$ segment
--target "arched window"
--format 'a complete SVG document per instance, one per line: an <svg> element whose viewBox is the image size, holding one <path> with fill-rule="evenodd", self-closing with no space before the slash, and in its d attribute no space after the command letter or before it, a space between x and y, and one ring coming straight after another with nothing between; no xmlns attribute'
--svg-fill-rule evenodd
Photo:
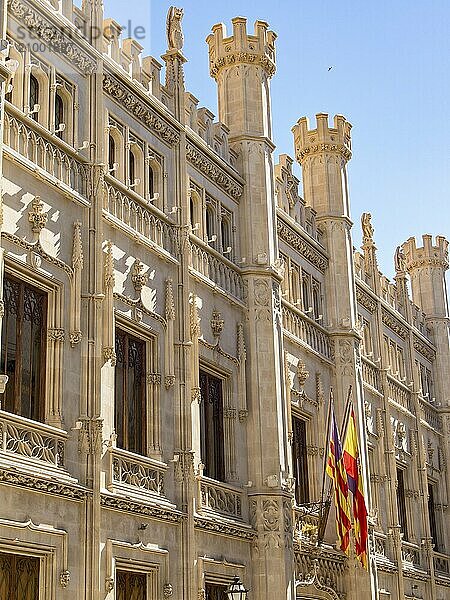
<svg viewBox="0 0 450 600"><path fill-rule="evenodd" d="M34 106L39 103L39 83L36 77L31 74L30 77L30 83L29 104L30 110L33 110ZM38 121L38 114L39 113L35 112L31 115L34 120Z"/></svg>
<svg viewBox="0 0 450 600"><path fill-rule="evenodd" d="M191 228L193 229L195 225L195 205L191 192L190 201L190 220Z"/></svg>
<svg viewBox="0 0 450 600"><path fill-rule="evenodd" d="M149 197L150 199L154 197L154 193L155 191L154 187L155 181L153 168L150 164L148 167L148 187Z"/></svg>
<svg viewBox="0 0 450 600"><path fill-rule="evenodd" d="M136 169L135 158L134 154L131 150L129 153L129 181L131 186L135 181L136 177Z"/></svg>
<svg viewBox="0 0 450 600"><path fill-rule="evenodd" d="M112 135L110 133L109 137L108 148L108 163L110 172L113 172L114 164L116 161L116 146L115 141Z"/></svg>
<svg viewBox="0 0 450 600"><path fill-rule="evenodd" d="M232 247L231 240L231 228L229 220L226 218L222 218L221 221L221 233L222 247L223 251L226 251L228 247Z"/></svg>
<svg viewBox="0 0 450 600"><path fill-rule="evenodd" d="M214 215L213 210L211 207L207 207L206 210L206 234L207 240L211 239L211 238L214 234Z"/></svg>
<svg viewBox="0 0 450 600"><path fill-rule="evenodd" d="M60 125L64 124L64 103L61 95L57 93L55 97L55 128L56 132L59 129ZM62 138L62 132L57 132L58 137Z"/></svg>

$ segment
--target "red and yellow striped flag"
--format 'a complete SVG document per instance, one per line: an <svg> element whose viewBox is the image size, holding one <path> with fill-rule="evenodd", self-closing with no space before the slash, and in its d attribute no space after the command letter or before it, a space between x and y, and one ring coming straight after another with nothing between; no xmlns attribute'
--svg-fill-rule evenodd
<svg viewBox="0 0 450 600"><path fill-rule="evenodd" d="M336 512L336 521L337 533L341 550L348 554L349 544L349 532L351 528L351 524L350 511L348 501L348 487L346 471L343 462L343 452L335 416L333 402L331 405L331 418L329 442L329 450L326 469L326 472L333 481Z"/></svg>
<svg viewBox="0 0 450 600"><path fill-rule="evenodd" d="M364 568L368 569L367 550L368 529L367 520L367 510L365 501L363 480L361 470L356 423L354 411L352 405L344 442L343 461L347 475L348 487L352 493L353 499L354 532L355 534L355 546L356 555Z"/></svg>

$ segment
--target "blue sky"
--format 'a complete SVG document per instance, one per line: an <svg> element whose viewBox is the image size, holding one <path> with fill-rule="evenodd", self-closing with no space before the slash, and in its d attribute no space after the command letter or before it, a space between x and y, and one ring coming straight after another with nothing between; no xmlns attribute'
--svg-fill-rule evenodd
<svg viewBox="0 0 450 600"><path fill-rule="evenodd" d="M208 73L208 60L205 39L214 23L224 22L229 30L233 16L247 16L252 30L255 19L266 20L277 35L277 72L272 82L272 105L276 153L293 154L292 127L300 116L313 117L317 112L342 113L352 123L353 155L349 170L352 217L355 223L354 244L360 246L359 218L363 211L372 212L380 266L389 277L393 274L393 254L396 246L412 235L427 233L450 236L450 121L448 112L450 93L450 2L446 0L399 0L368 2L353 0L300 2L296 0L280 2L233 0L218 3L204 0L179 0L185 12L183 23L185 39L184 53L188 61L185 69L187 89L216 114L216 88ZM131 20L131 29L142 25L147 32L142 42L147 53L159 58L165 49L165 19L170 3L165 1L105 0L105 14L125 25Z"/></svg>

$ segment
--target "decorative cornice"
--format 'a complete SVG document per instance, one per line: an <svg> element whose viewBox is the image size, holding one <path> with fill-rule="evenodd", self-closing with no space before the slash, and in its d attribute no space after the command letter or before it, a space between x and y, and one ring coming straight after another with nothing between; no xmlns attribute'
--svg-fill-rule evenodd
<svg viewBox="0 0 450 600"><path fill-rule="evenodd" d="M400 320L395 317L383 307L382 310L382 320L383 324L390 328L396 334L403 339L406 339L408 334L408 328L402 324Z"/></svg>
<svg viewBox="0 0 450 600"><path fill-rule="evenodd" d="M256 538L256 533L253 529L247 528L243 525L234 525L228 522L219 521L196 517L194 519L194 525L196 528L206 530L215 533L238 538L245 540L252 541Z"/></svg>
<svg viewBox="0 0 450 600"><path fill-rule="evenodd" d="M335 144L321 143L319 144L315 144L310 146L297 149L296 156L297 160L301 163L306 157L316 155L314 154L331 153L341 155L345 161L349 161L352 155L351 151L345 145L341 144Z"/></svg>
<svg viewBox="0 0 450 600"><path fill-rule="evenodd" d="M358 303L372 313L376 310L376 300L374 299L368 294L357 284L356 287L356 296Z"/></svg>
<svg viewBox="0 0 450 600"><path fill-rule="evenodd" d="M179 142L180 138L179 131L159 115L147 104L122 83L111 75L105 74L103 80L103 89L107 94L136 117L142 124L148 128L170 146L173 146Z"/></svg>
<svg viewBox="0 0 450 600"><path fill-rule="evenodd" d="M210 61L210 74L215 80L223 68L235 66L241 64L245 64L261 66L269 77L272 77L276 71L276 65L267 55L248 52L234 52L221 57L214 61Z"/></svg>
<svg viewBox="0 0 450 600"><path fill-rule="evenodd" d="M62 483L52 480L42 479L33 476L5 470L0 470L0 483L3 483L20 487L31 489L35 491L61 496L72 500L81 501L85 499L87 494L87 491L71 485Z"/></svg>
<svg viewBox="0 0 450 600"><path fill-rule="evenodd" d="M187 141L186 144L186 157L188 161L204 175L214 182L219 187L229 195L236 200L240 198L243 192L243 186L229 175L217 164L198 147L191 142Z"/></svg>
<svg viewBox="0 0 450 600"><path fill-rule="evenodd" d="M416 336L414 334L413 339L413 345L415 350L430 361L434 361L436 357L436 351L432 347Z"/></svg>
<svg viewBox="0 0 450 600"><path fill-rule="evenodd" d="M177 511L166 507L155 505L157 504L149 505L143 504L131 500L109 495L101 495L101 506L108 509L116 510L122 512L129 512L156 519L166 521L173 523L179 523L183 516Z"/></svg>
<svg viewBox="0 0 450 600"><path fill-rule="evenodd" d="M71 37L64 31L66 28L60 28L49 20L40 15L36 11L19 0L8 0L8 13L24 25L29 31L33 33L33 37L46 45L50 50L63 56L84 75L90 75L95 72L97 65L95 61L77 45ZM72 35L76 36L80 34L74 27Z"/></svg>
<svg viewBox="0 0 450 600"><path fill-rule="evenodd" d="M328 265L328 261L326 257L317 250L298 233L286 223L278 217L277 220L277 231L280 238L296 250L307 260L322 273L324 273Z"/></svg>

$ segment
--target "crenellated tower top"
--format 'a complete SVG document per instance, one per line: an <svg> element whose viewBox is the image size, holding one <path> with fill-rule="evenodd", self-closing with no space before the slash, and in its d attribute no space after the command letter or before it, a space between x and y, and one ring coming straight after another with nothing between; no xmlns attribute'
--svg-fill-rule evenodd
<svg viewBox="0 0 450 600"><path fill-rule="evenodd" d="M439 267L445 270L449 268L448 249L449 243L445 237L441 236L436 236L436 244L433 245L432 235L426 234L422 236L423 243L423 247L417 247L415 237L410 237L402 246L406 262L406 267L409 272L422 267Z"/></svg>
<svg viewBox="0 0 450 600"><path fill-rule="evenodd" d="M227 37L226 26L222 23L214 25L211 34L206 38L209 47L210 73L213 78L217 80L219 74L223 68L239 64L260 65L270 78L276 71L275 58L275 46L276 34L268 29L268 23L259 20L255 22L253 35L247 34L247 19L243 17L232 18L233 34Z"/></svg>
<svg viewBox="0 0 450 600"><path fill-rule="evenodd" d="M317 125L315 129L310 129L309 121L307 117L302 117L293 128L296 157L297 161L301 164L306 157L320 153L340 153L346 163L351 157L351 124L341 115L334 115L334 127L329 127L328 114L324 113L320 113L316 115Z"/></svg>

